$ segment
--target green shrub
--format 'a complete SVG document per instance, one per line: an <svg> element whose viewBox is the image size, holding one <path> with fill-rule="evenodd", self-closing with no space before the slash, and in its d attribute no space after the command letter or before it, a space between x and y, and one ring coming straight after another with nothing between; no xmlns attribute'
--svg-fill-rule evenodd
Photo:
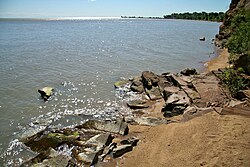
<svg viewBox="0 0 250 167"><path fill-rule="evenodd" d="M241 24L240 24L238 28L237 28L235 32L230 38L227 45L228 49L231 54L239 54L244 53L250 50L250 22L246 22Z"/></svg>
<svg viewBox="0 0 250 167"><path fill-rule="evenodd" d="M241 76L240 74L245 71L243 70L245 69L240 68L237 70L231 69L233 68L227 68L221 75L222 81L226 86L230 92L232 96L232 97L236 97L237 93L241 90L242 90L246 89L248 85L248 81Z"/></svg>

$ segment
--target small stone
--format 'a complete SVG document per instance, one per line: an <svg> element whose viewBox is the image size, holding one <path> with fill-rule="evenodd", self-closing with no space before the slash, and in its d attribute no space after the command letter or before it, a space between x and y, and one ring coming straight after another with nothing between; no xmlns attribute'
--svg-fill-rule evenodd
<svg viewBox="0 0 250 167"><path fill-rule="evenodd" d="M205 41L206 39L204 36L200 38L200 41Z"/></svg>

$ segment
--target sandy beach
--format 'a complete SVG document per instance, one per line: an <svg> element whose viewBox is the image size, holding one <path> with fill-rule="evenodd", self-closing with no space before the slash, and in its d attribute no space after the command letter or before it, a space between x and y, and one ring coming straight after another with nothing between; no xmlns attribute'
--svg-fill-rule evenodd
<svg viewBox="0 0 250 167"><path fill-rule="evenodd" d="M136 135L140 140L138 146L131 152L125 154L122 158L117 160L113 165L115 166L130 167L134 166L149 167L155 166L160 167L175 167L186 166L190 167L197 166L226 166L230 167L235 166L236 167L242 166L246 167L250 165L250 116L230 115L221 115L214 111L209 113L185 122L175 123L153 127L130 125L130 135ZM226 49L224 49L219 56L209 62L208 63L208 72L219 68L224 68L228 66L227 60L229 55ZM160 111L155 111L155 113L160 113ZM155 109L159 110L159 107Z"/></svg>
<svg viewBox="0 0 250 167"><path fill-rule="evenodd" d="M143 132L138 136L142 140L136 148L131 152L126 154L122 160L118 162L118 166L130 167L132 166L151 167L153 166L164 167L196 166L249 166L250 162L250 140L249 142L250 134L250 118L236 115L229 115L221 116L214 112L193 119L187 122L166 125L162 125L152 128L143 129ZM138 127L134 127L134 130L138 132Z"/></svg>
<svg viewBox="0 0 250 167"><path fill-rule="evenodd" d="M216 57L206 63L207 68L206 69L207 72L219 69L220 68L224 68L229 67L228 61L229 55L228 50L224 48L225 49L221 49L218 51L219 53L218 57Z"/></svg>

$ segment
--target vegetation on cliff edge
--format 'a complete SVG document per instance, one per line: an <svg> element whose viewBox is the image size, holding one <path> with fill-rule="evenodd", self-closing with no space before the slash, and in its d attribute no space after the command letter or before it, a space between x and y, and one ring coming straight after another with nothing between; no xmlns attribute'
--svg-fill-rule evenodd
<svg viewBox="0 0 250 167"><path fill-rule="evenodd" d="M229 61L233 66L232 68L226 69L222 75L222 80L223 82L227 87L231 93L232 97L236 97L238 92L241 90L245 89L249 86L250 82L240 75L243 73L250 75L250 13L249 11L239 10L232 18L228 27L226 28L231 31L231 33L226 45L230 54Z"/></svg>

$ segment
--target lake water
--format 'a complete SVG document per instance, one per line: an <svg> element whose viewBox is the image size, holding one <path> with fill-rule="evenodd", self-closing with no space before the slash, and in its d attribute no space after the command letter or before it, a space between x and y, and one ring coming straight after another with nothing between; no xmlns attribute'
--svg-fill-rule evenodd
<svg viewBox="0 0 250 167"><path fill-rule="evenodd" d="M122 100L114 89L113 83L122 77L127 78L138 75L143 71L148 70L158 73L169 72L176 72L187 67L203 68L204 62L214 56L214 45L211 44L211 40L218 31L219 23L212 22L171 20L117 19L92 19L65 20L61 19L55 20L7 20L1 19L0 24L0 121L0 151L1 157L0 166L15 166L32 153L16 140L30 127L37 128L49 124L60 127L73 125L90 118L95 118L99 119L118 116L123 112L128 112L122 106ZM55 87L56 94L52 100L45 103L38 94L37 89L47 86ZM205 42L198 41L201 36L208 38Z"/></svg>

